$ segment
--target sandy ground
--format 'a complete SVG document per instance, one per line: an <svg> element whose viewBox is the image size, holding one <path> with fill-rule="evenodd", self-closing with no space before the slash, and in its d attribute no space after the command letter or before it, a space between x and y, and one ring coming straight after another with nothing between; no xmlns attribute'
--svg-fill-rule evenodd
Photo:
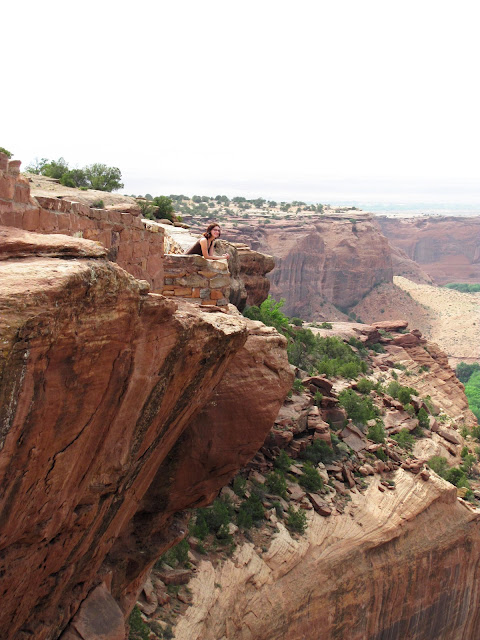
<svg viewBox="0 0 480 640"><path fill-rule="evenodd" d="M427 310L431 322L431 326L428 337L439 344L449 357L450 364L455 367L460 361L469 362L480 361L480 293L471 294L459 292L451 289L422 284L418 284L397 275L394 279L395 284L406 292Z"/></svg>

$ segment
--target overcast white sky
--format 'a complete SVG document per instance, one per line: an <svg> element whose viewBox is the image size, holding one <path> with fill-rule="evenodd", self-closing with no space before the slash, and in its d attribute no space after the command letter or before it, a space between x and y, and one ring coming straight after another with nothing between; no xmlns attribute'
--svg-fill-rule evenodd
<svg viewBox="0 0 480 640"><path fill-rule="evenodd" d="M101 162L121 168L126 193L240 194L270 198L327 201L332 194L348 196L358 194L471 198L480 201L479 4L473 1L387 0L241 0L178 0L165 2L88 0L78 3L47 1L11 3L2 8L2 44L3 50L0 143L26 164L37 157L64 158L73 166Z"/></svg>

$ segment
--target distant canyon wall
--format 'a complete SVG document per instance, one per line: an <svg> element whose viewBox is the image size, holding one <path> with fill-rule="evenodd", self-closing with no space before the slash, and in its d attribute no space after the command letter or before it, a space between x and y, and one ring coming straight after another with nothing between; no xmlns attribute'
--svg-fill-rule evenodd
<svg viewBox="0 0 480 640"><path fill-rule="evenodd" d="M380 228L393 246L399 249L411 259L420 265L437 284L445 284L453 282L474 283L480 282L480 216L470 217L436 217L392 218L378 215L377 220ZM395 275L405 275L399 272Z"/></svg>
<svg viewBox="0 0 480 640"><path fill-rule="evenodd" d="M271 254L275 260L275 267L271 274L271 293L276 299L286 298L285 310L290 315L298 315L306 319L312 318L320 311L324 300L340 308L348 308L355 304L376 285L384 281L391 282L393 278L391 251L389 244L370 215L355 213L348 217L344 215L323 215L311 220L287 221L273 221L267 225L253 225L225 226L225 238L248 243L255 249Z"/></svg>

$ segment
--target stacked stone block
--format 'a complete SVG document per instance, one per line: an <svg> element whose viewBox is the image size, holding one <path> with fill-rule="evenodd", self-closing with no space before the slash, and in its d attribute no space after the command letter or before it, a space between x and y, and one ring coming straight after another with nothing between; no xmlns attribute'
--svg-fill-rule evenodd
<svg viewBox="0 0 480 640"><path fill-rule="evenodd" d="M164 245L164 230L158 225L146 226L139 215L112 210L94 209L80 203L52 197L31 197L28 179L20 174L20 161L9 161L5 154L0 153L0 225L13 227L40 233L58 233L98 241L107 248L109 258L137 278L149 281L153 291L161 292L164 281L163 267Z"/></svg>
<svg viewBox="0 0 480 640"><path fill-rule="evenodd" d="M207 260L197 255L164 255L164 285L162 293L167 296L187 298L189 301L203 305L217 306L221 307L228 305L230 292L230 276L227 260Z"/></svg>

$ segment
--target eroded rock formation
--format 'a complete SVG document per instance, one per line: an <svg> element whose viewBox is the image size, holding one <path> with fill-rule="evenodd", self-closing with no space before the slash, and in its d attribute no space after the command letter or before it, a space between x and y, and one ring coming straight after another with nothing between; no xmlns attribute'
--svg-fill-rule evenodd
<svg viewBox="0 0 480 640"><path fill-rule="evenodd" d="M477 557L480 550L479 515L457 501L456 488L435 477L425 480L401 469L395 475L395 491L379 491L379 478L373 478L364 494L354 491L343 514L333 514L326 518L307 510L309 524L306 536L295 540L281 524L268 550L264 552L248 542L237 550L232 559L215 568L211 563L202 562L196 577L190 582L194 602L177 625L175 637L179 640L232 640L280 640L287 637L291 640L349 638L353 640L458 640L476 637L479 628L477 583L479 576Z"/></svg>
<svg viewBox="0 0 480 640"><path fill-rule="evenodd" d="M418 427L418 420L410 415L399 401L383 393L373 397L381 412L388 438L383 444L371 442L350 420L344 428L345 411L335 433L350 449L350 456L317 467L328 489L313 494L291 480L303 471L294 463L287 478L288 501L305 510L309 528L303 536L292 535L271 505L274 498L286 511L287 503L281 497L265 495L266 521L261 536L248 543L243 536L231 559L219 561L196 555L196 570L188 585L191 592L190 602L175 626L175 637L181 640L279 640L287 637L293 640L351 638L358 640L464 640L478 636L478 564L480 511L456 496L461 492L425 467L425 460L434 455L443 455L453 464L459 464L459 454L465 442L459 431L462 425L476 423L468 409L463 391L449 367L444 354L422 338L418 331L406 331L406 321L389 321L370 326L340 323L329 330L313 330L326 336L336 334L347 340L353 337L367 345L381 340L386 352L372 357L372 380L383 378L396 364L395 376L404 384L414 384L421 396L429 395L434 405L443 407L450 426L430 415L431 430L416 442L415 454L406 454L391 436L403 429L410 431ZM324 421L338 401L338 393L347 387L356 388L356 382L315 376L302 380L307 392L286 400L261 451L243 473L258 483L264 483L276 451L283 449L296 459L309 443L319 439L329 442L332 431ZM238 506L241 499L227 488L221 492ZM314 393L323 392L320 407L312 406ZM424 403L419 397L411 397L417 408ZM384 455L377 457L371 454L381 448Z"/></svg>
<svg viewBox="0 0 480 640"><path fill-rule="evenodd" d="M86 611L99 611L96 598L111 603L104 610L128 615L146 570L164 549L182 536L185 525L180 510L206 502L255 451L269 429L292 379L282 336L256 328L250 337L247 322L237 314L205 313L183 301L175 302L148 292L148 283L138 281L104 257L105 250L96 242L34 234L3 228L0 267L0 357L0 511L1 593L0 629L2 638L52 640L64 630L83 601L82 611L65 637L75 637ZM247 393L258 417L245 438L235 427L245 407ZM216 388L215 410L224 420L194 418L208 404ZM193 465L185 452L195 440L198 465ZM257 393L270 388L269 402ZM242 363L244 358L251 366L247 373ZM177 491L187 483L189 492Z"/></svg>
<svg viewBox="0 0 480 640"><path fill-rule="evenodd" d="M444 284L452 282L473 283L480 282L480 216L467 217L439 216L435 217L397 218L391 218L380 216L376 218L382 231L394 247L398 248L419 265L438 284ZM402 273L398 272L397 275L403 275L418 282L422 281L411 277L406 272Z"/></svg>
<svg viewBox="0 0 480 640"><path fill-rule="evenodd" d="M393 274L390 247L370 215L356 213L351 219L344 214L320 216L312 221L271 223L263 226L242 226L225 228L225 238L246 242L256 250L263 251L275 257L275 267L271 275L271 293L277 299L286 298L285 313L307 319L315 317L316 313L321 312L322 304L326 301L342 308L350 307L356 303L377 284L383 281L392 281Z"/></svg>

